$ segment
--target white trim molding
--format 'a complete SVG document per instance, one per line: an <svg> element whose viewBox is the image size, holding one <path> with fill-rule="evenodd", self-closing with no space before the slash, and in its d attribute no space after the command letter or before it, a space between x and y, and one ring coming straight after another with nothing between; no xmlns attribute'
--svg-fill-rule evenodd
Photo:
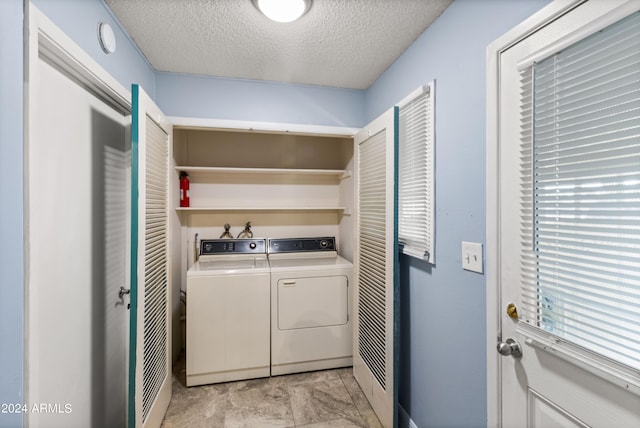
<svg viewBox="0 0 640 428"><path fill-rule="evenodd" d="M194 118L173 116L167 119L176 127L188 128L229 129L262 132L288 133L295 134L307 134L331 136L339 136L352 137L360 131L360 128L302 124L294 124L270 122L262 122L224 119L202 118Z"/></svg>

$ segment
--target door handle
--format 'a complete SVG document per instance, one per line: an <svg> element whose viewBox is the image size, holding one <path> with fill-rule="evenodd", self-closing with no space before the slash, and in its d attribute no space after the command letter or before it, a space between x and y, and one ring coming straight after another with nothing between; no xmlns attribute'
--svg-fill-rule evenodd
<svg viewBox="0 0 640 428"><path fill-rule="evenodd" d="M130 294L130 289L127 289L122 286L121 286L119 290L119 291L118 295L120 299L123 299L124 295L126 295Z"/></svg>
<svg viewBox="0 0 640 428"><path fill-rule="evenodd" d="M120 286L118 293L118 299L120 299L116 302L115 306L120 306L120 305L124 306L124 295L126 295L130 294L131 290L126 288L122 286ZM130 303L127 304L127 309L130 309Z"/></svg>
<svg viewBox="0 0 640 428"><path fill-rule="evenodd" d="M507 338L506 342L499 342L497 345L497 350L500 355L507 356L511 355L516 358L522 358L522 349L518 342L511 338Z"/></svg>

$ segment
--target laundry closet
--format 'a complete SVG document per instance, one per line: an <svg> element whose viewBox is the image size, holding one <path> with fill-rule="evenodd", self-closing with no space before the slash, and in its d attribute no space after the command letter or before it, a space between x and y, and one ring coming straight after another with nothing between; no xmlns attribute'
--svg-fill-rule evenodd
<svg viewBox="0 0 640 428"><path fill-rule="evenodd" d="M353 138L348 136L330 136L220 129L173 128L173 183L179 183L179 202L175 208L180 235L179 245L174 246L173 257L181 257L180 270L182 302L181 317L186 324L181 330L186 351L186 384L190 386L352 365L352 261L354 183ZM189 181L189 192L185 194L185 175Z"/></svg>
<svg viewBox="0 0 640 428"><path fill-rule="evenodd" d="M198 128L173 126L173 168L171 185L176 197L173 199L181 235L180 244L173 247L173 257L181 257L182 275L183 281L187 270L195 261L199 239L217 239L224 233L224 224L230 224L230 234L236 238L250 221L254 237L277 238L335 236L340 254L348 260L353 260L354 242L355 181L354 176L354 139L348 135L325 135L247 130ZM179 207L179 177L181 172L187 172L190 182L190 207Z"/></svg>

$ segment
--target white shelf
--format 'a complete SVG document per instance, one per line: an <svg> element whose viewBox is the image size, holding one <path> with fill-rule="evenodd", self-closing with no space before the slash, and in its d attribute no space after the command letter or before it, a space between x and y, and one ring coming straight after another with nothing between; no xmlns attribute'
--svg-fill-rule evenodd
<svg viewBox="0 0 640 428"><path fill-rule="evenodd" d="M350 211L345 207L326 206L324 207L307 207L309 206L302 207L298 206L292 207L248 207L232 206L222 207L219 206L215 207L177 207L175 211L192 212L221 212L244 211L267 212L279 211L286 212L322 212L333 211L341 213L344 215L351 215Z"/></svg>
<svg viewBox="0 0 640 428"><path fill-rule="evenodd" d="M183 166L176 166L175 171L184 171L192 175L218 175L222 174L226 175L235 174L252 174L275 175L290 175L323 176L334 176L340 179L351 177L351 170L321 169L297 169L275 168L245 168L223 167L205 167Z"/></svg>

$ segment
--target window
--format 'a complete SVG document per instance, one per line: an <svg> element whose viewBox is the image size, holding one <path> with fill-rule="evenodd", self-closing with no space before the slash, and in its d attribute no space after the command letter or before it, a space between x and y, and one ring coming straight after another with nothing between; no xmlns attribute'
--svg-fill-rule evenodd
<svg viewBox="0 0 640 428"><path fill-rule="evenodd" d="M402 101L399 105L398 192L398 215L399 239L402 244L404 253L435 264L434 243L434 81L427 85L419 88Z"/></svg>
<svg viewBox="0 0 640 428"><path fill-rule="evenodd" d="M533 65L522 72L522 161L523 230L530 231L522 241L523 260L523 299L526 306L524 316L526 321L559 338L634 369L640 368L640 14L636 13L613 25Z"/></svg>

